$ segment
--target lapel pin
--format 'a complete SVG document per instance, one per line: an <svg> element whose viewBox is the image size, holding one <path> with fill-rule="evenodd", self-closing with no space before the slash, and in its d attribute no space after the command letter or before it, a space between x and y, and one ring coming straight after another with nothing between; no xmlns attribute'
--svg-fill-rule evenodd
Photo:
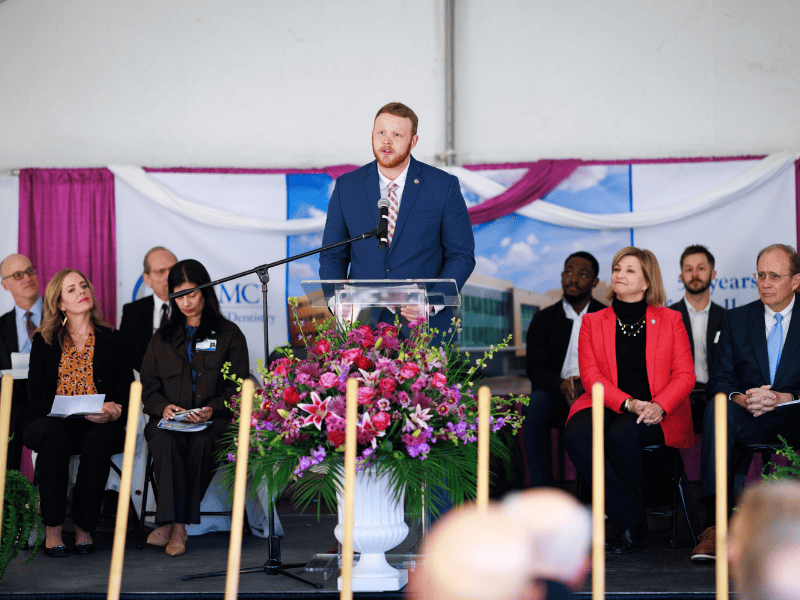
<svg viewBox="0 0 800 600"><path fill-rule="evenodd" d="M415 184L418 184L419 182L418 178L417 180L416 178L414 181Z"/></svg>
<svg viewBox="0 0 800 600"><path fill-rule="evenodd" d="M651 324L655 324L656 322L656 320L655 319L651 319Z"/></svg>

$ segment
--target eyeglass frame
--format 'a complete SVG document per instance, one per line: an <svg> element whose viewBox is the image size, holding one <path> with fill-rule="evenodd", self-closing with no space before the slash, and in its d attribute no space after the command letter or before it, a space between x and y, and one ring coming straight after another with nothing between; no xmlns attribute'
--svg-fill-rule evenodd
<svg viewBox="0 0 800 600"><path fill-rule="evenodd" d="M12 278L16 281L21 281L26 274L31 278L36 277L37 275L35 266L31 265L28 269L22 271L18 271L2 278L2 282L7 279Z"/></svg>
<svg viewBox="0 0 800 600"><path fill-rule="evenodd" d="M758 272L752 274L752 278L757 282L761 282L767 279L774 283L781 281L785 277L792 277L797 274L788 274L778 275L777 273L767 272L762 272L760 277Z"/></svg>

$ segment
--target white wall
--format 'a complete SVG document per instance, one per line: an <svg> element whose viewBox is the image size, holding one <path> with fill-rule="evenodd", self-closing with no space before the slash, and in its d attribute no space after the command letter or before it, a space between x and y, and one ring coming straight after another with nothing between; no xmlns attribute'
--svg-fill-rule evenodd
<svg viewBox="0 0 800 600"><path fill-rule="evenodd" d="M4 0L0 5L0 168L98 166L114 163L158 166L310 167L370 161L369 134L374 113L384 102L398 99L413 107L422 120L416 157L431 162L444 148L444 0L405 0L393 3L353 0ZM459 162L514 162L546 157L613 158L753 154L800 147L800 34L800 3L795 0L492 0L456 0L456 140Z"/></svg>

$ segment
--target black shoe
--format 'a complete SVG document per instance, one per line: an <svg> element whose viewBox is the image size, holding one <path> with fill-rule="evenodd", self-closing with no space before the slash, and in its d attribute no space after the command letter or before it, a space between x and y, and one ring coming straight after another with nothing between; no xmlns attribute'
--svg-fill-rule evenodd
<svg viewBox="0 0 800 600"><path fill-rule="evenodd" d="M92 543L76 543L73 549L73 553L76 555L91 555L95 553L95 545Z"/></svg>
<svg viewBox="0 0 800 600"><path fill-rule="evenodd" d="M640 525L624 531L619 537L618 543L611 548L611 552L617 554L626 554L634 552L638 546L645 542L648 538L648 533L646 523Z"/></svg>
<svg viewBox="0 0 800 600"><path fill-rule="evenodd" d="M610 550L621 541L619 534L615 534L611 532L608 532L605 537L605 550L609 551Z"/></svg>
<svg viewBox="0 0 800 600"><path fill-rule="evenodd" d="M62 544L63 545L58 545L51 548L44 547L44 554L49 557L53 557L58 558L65 557L69 556L69 552L66 546Z"/></svg>

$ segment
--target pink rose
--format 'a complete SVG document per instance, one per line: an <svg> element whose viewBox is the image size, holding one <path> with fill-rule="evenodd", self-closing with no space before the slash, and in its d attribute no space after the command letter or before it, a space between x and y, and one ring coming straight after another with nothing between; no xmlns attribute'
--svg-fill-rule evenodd
<svg viewBox="0 0 800 600"><path fill-rule="evenodd" d="M372 388L362 387L358 389L358 402L360 405L367 404L371 403L373 399L374 395L374 391Z"/></svg>
<svg viewBox="0 0 800 600"><path fill-rule="evenodd" d="M339 379L334 373L330 372L326 372L320 376L320 384L325 388L331 388L338 385Z"/></svg>
<svg viewBox="0 0 800 600"><path fill-rule="evenodd" d="M431 378L432 385L438 389L442 389L446 385L447 381L445 376L440 373L435 373Z"/></svg>
<svg viewBox="0 0 800 600"><path fill-rule="evenodd" d="M400 376L405 379L411 378L419 374L420 368L418 364L412 362L410 363L404 363L400 371Z"/></svg>
<svg viewBox="0 0 800 600"><path fill-rule="evenodd" d="M391 416L387 413L382 411L377 413L371 417L371 421L374 427L378 431L384 431L388 427L391 422Z"/></svg>
<svg viewBox="0 0 800 600"><path fill-rule="evenodd" d="M334 431L330 431L327 435L328 440L334 448L337 448L344 444L346 437L345 432L336 430Z"/></svg>
<svg viewBox="0 0 800 600"><path fill-rule="evenodd" d="M341 354L343 360L349 362L354 362L357 358L361 357L362 353L361 349L357 348L353 349L344 350Z"/></svg>
<svg viewBox="0 0 800 600"><path fill-rule="evenodd" d="M379 382L379 389L382 395L387 396L391 395L395 390L397 386L397 382L390 378L382 378Z"/></svg>
<svg viewBox="0 0 800 600"><path fill-rule="evenodd" d="M359 356L355 361L357 368L367 371L371 370L374 366L374 363L368 358L363 356Z"/></svg>
<svg viewBox="0 0 800 600"><path fill-rule="evenodd" d="M320 355L326 354L330 352L330 343L324 339L320 339L315 345L312 349L313 353Z"/></svg>

